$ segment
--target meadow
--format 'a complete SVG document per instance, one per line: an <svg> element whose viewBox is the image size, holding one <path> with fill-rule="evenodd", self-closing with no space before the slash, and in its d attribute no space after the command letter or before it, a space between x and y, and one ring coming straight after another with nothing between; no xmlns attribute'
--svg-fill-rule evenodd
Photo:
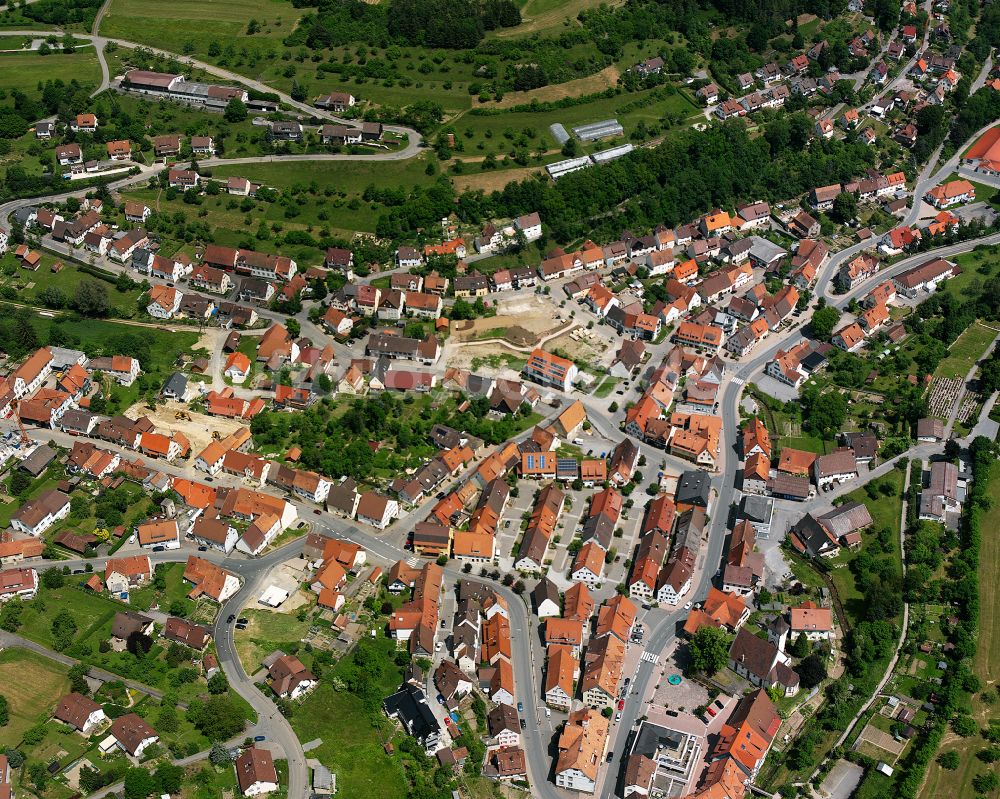
<svg viewBox="0 0 1000 799"><path fill-rule="evenodd" d="M67 83L75 79L82 85L97 87L101 80L101 71L96 55L92 48L82 47L70 54L55 50L50 55L42 55L37 52L9 53L0 53L0 88L8 91L15 89L26 92L34 92L39 83L49 80L61 80Z"/></svg>

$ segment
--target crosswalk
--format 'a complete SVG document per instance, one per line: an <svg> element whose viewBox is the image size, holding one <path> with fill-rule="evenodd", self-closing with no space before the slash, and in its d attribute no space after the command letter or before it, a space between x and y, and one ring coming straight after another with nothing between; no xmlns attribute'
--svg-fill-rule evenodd
<svg viewBox="0 0 1000 799"><path fill-rule="evenodd" d="M641 656L641 660L647 662L651 663L655 665L659 663L660 656L650 651L644 651Z"/></svg>
<svg viewBox="0 0 1000 799"><path fill-rule="evenodd" d="M412 568L418 568L422 562L420 558L416 557L412 557L406 560L408 565Z"/></svg>
<svg viewBox="0 0 1000 799"><path fill-rule="evenodd" d="M745 381L743 378L733 377L731 380L732 384L737 387L744 385Z"/></svg>

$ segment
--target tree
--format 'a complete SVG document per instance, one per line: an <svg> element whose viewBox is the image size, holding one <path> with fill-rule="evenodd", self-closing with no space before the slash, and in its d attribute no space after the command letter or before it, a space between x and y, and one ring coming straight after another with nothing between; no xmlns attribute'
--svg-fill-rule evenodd
<svg viewBox="0 0 1000 799"><path fill-rule="evenodd" d="M214 695L217 694L224 694L228 689L228 682L224 674L221 671L217 671L208 681L207 686L210 693Z"/></svg>
<svg viewBox="0 0 1000 799"><path fill-rule="evenodd" d="M124 794L127 799L145 799L151 795L156 791L156 783L151 772L141 768L129 768L125 775L124 784Z"/></svg>
<svg viewBox="0 0 1000 799"><path fill-rule="evenodd" d="M137 630L130 634L126 640L126 647L129 652L137 657L140 657L148 653L152 646L153 642L151 637Z"/></svg>
<svg viewBox="0 0 1000 799"><path fill-rule="evenodd" d="M827 668L825 658L818 653L814 652L801 661L795 671L799 674L801 685L808 690L820 684L827 677Z"/></svg>
<svg viewBox="0 0 1000 799"><path fill-rule="evenodd" d="M70 687L73 692L86 696L90 691L86 678L90 668L85 663L76 663L70 670L68 676L70 680Z"/></svg>
<svg viewBox="0 0 1000 799"><path fill-rule="evenodd" d="M175 795L180 793L184 774L184 768L170 763L161 763L157 768L154 774L154 779L157 784L157 790L163 794Z"/></svg>
<svg viewBox="0 0 1000 799"><path fill-rule="evenodd" d="M825 341L829 341L834 330L840 319L841 315L839 310L832 306L826 306L815 311L812 317L810 324L813 335L818 339Z"/></svg>
<svg viewBox="0 0 1000 799"><path fill-rule="evenodd" d="M53 648L57 651L62 652L71 644L77 630L77 625L72 615L65 608L56 615L51 624L51 633L53 641Z"/></svg>
<svg viewBox="0 0 1000 799"><path fill-rule="evenodd" d="M978 774L973 778L972 783L973 787L978 794L989 794L995 791L1000 785L1000 778L993 771L981 774Z"/></svg>
<svg viewBox="0 0 1000 799"><path fill-rule="evenodd" d="M9 706L6 697L0 694L0 728L8 725L10 716L9 711Z"/></svg>
<svg viewBox="0 0 1000 799"><path fill-rule="evenodd" d="M834 199L832 211L834 218L838 221L845 224L855 219L857 212L857 202L855 196L849 192L842 192Z"/></svg>
<svg viewBox="0 0 1000 799"><path fill-rule="evenodd" d="M806 635L803 631L795 640L792 647L792 655L797 658L802 659L810 655L811 647Z"/></svg>
<svg viewBox="0 0 1000 799"><path fill-rule="evenodd" d="M965 737L970 737L976 735L978 731L978 726L972 717L964 714L955 717L952 722L952 726L956 734Z"/></svg>
<svg viewBox="0 0 1000 799"><path fill-rule="evenodd" d="M952 750L941 753L938 757L937 761L941 767L947 770L956 770L960 764L960 758L957 752Z"/></svg>
<svg viewBox="0 0 1000 799"><path fill-rule="evenodd" d="M692 638L690 645L691 668L693 672L713 675L727 664L730 641L725 631L720 628L706 626L699 629Z"/></svg>
<svg viewBox="0 0 1000 799"><path fill-rule="evenodd" d="M802 399L806 409L805 417L808 428L819 433L825 438L829 438L832 433L839 430L842 426L847 414L847 401L843 394L836 391L827 391L820 393L815 390L811 392L804 392Z"/></svg>
<svg viewBox="0 0 1000 799"><path fill-rule="evenodd" d="M245 721L240 710L233 702L227 694L211 696L206 702L192 701L189 705L187 712L187 718L203 734L212 741L222 741L229 740L244 729Z"/></svg>
<svg viewBox="0 0 1000 799"><path fill-rule="evenodd" d="M91 280L84 280L77 285L74 296L74 307L81 315L93 317L107 317L111 308L106 287L103 283Z"/></svg>
<svg viewBox="0 0 1000 799"><path fill-rule="evenodd" d="M238 98L234 97L228 103L224 113L224 117L227 122L234 123L245 121L248 116L248 111L246 105Z"/></svg>
<svg viewBox="0 0 1000 799"><path fill-rule="evenodd" d="M28 776L31 783L38 792L43 792L48 783L49 777L48 769L45 764L40 762L34 762L28 768Z"/></svg>
<svg viewBox="0 0 1000 799"><path fill-rule="evenodd" d="M8 483L8 488L10 493L14 496L19 496L30 488L32 481L30 477L24 472L18 469L11 474Z"/></svg>
<svg viewBox="0 0 1000 799"><path fill-rule="evenodd" d="M159 731L166 733L175 733L179 728L179 720L175 706L167 704L162 704L157 718L156 727Z"/></svg>
<svg viewBox="0 0 1000 799"><path fill-rule="evenodd" d="M228 750L223 744L217 742L212 745L209 755L209 759L212 764L218 766L227 766L231 761L231 757Z"/></svg>

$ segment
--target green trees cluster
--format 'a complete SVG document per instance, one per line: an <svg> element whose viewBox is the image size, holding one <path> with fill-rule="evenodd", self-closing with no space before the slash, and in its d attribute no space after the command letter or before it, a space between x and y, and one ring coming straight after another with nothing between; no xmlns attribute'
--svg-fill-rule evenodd
<svg viewBox="0 0 1000 799"><path fill-rule="evenodd" d="M709 626L702 626L692 638L689 646L690 666L692 672L705 674L711 676L726 666L729 657L730 637L723 629Z"/></svg>
<svg viewBox="0 0 1000 799"><path fill-rule="evenodd" d="M315 12L304 17L295 31L284 40L288 46L304 45L312 49L323 49L359 41L378 42L387 47L390 43L452 49L467 49L475 47L483 38L486 31L519 25L521 20L518 6L511 0L394 0L384 6L367 4L358 0L344 2L320 1ZM313 5L307 2L296 2L295 5Z"/></svg>
<svg viewBox="0 0 1000 799"><path fill-rule="evenodd" d="M469 191L460 195L457 210L464 221L478 223L487 218L515 216L539 210L552 237L563 243L590 234L612 239L624 229L651 229L658 224L674 225L695 217L713 207L728 207L749 196L773 200L798 195L817 185L846 181L874 164L874 153L858 142L820 140L805 144L812 122L802 113L781 116L764 126L764 136L750 138L743 124L721 124L704 131L689 131L670 137L655 148L639 150L614 162L569 174L555 183L533 179L512 183L492 194Z"/></svg>

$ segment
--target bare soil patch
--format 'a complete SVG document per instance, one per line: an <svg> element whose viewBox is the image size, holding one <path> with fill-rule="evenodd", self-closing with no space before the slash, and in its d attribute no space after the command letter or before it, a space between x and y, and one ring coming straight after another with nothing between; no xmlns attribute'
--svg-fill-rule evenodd
<svg viewBox="0 0 1000 799"><path fill-rule="evenodd" d="M468 175L459 175L452 178L454 185L458 191L474 190L481 190L487 193L504 189L509 183L521 181L536 174L540 174L543 170L538 167L521 168L497 170Z"/></svg>
<svg viewBox="0 0 1000 799"><path fill-rule="evenodd" d="M501 101L485 104L485 107L507 108L537 100L541 102L549 102L571 97L577 97L599 92L616 86L621 73L617 66L611 65L595 74L558 84L549 85L526 91L513 91L505 94Z"/></svg>
<svg viewBox="0 0 1000 799"><path fill-rule="evenodd" d="M227 436L243 425L236 421L190 411L186 404L173 401L168 401L152 410L143 402L136 403L125 412L127 416L134 419L144 415L150 419L158 431L179 431L187 437L191 445L192 455L196 455L212 441L212 431L217 431L221 437ZM185 413L190 419L174 417L178 413Z"/></svg>
<svg viewBox="0 0 1000 799"><path fill-rule="evenodd" d="M609 367L619 344L593 329L589 330L583 327L578 327L547 342L546 350L551 351L559 350L568 354L571 358L598 366Z"/></svg>

